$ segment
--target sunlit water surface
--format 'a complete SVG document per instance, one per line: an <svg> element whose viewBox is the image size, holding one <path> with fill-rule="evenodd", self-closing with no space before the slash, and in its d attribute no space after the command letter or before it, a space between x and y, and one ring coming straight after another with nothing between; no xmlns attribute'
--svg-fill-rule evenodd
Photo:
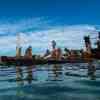
<svg viewBox="0 0 100 100"><path fill-rule="evenodd" d="M24 66L13 66L9 67L5 66L1 66L0 71L0 100L100 100L100 68L99 64L96 64L96 80L91 80L91 77L88 77L87 73L87 64L64 64L62 65L42 65Z"/></svg>

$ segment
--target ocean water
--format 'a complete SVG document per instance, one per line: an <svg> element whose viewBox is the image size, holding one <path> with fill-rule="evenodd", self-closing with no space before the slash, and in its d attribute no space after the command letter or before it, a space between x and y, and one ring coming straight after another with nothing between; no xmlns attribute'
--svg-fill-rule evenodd
<svg viewBox="0 0 100 100"><path fill-rule="evenodd" d="M0 100L100 100L100 68L99 64L95 64L96 68L96 73L95 71L94 76L92 75L88 76L88 73L87 64L82 64L74 64L48 65L42 65L24 66L9 66L11 67L5 66L1 66L0 69Z"/></svg>

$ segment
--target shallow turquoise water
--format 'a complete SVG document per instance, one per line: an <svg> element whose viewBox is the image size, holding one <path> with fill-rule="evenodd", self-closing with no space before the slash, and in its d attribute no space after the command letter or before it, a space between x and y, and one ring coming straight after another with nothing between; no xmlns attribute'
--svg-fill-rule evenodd
<svg viewBox="0 0 100 100"><path fill-rule="evenodd" d="M39 66L41 65L35 66L37 65L32 66L28 66L22 67L23 66L18 66L6 67L8 66L2 67L1 65L0 72L0 100L100 100L100 74L99 65L96 65L96 80L91 80L91 77L88 77L87 72L87 64L64 64L62 65L45 65Z"/></svg>

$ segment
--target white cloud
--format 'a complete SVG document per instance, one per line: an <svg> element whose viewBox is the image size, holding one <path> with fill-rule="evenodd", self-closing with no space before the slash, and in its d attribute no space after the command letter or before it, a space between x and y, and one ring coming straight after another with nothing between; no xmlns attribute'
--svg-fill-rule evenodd
<svg viewBox="0 0 100 100"><path fill-rule="evenodd" d="M41 29L45 29L46 28L44 27L49 28L48 26L48 22L50 21L45 21L43 17L39 18L33 18L25 19L21 20L23 19L17 21L17 20L13 22L13 21L2 23L0 23L0 35L14 35L19 32L24 32L22 31L26 32L25 31L37 30Z"/></svg>
<svg viewBox="0 0 100 100"><path fill-rule="evenodd" d="M52 40L56 40L57 42L57 46L60 47L64 48L65 47L76 49L79 49L84 47L84 42L83 37L86 35L93 34L97 33L95 26L91 25L77 25L55 26L52 27L52 26L48 24L48 20L47 22L42 20L43 19L29 19L29 20L25 22L24 20L15 24L0 25L0 34L5 34L7 30L11 30L8 32L10 32L14 35L9 35L1 36L0 41L0 49L2 52L1 51L0 55L4 54L7 55L13 55L15 54L16 40L16 34L14 33L20 32L21 38L21 44L24 49L28 46L31 45L32 45L34 54L35 53L37 52L41 53L42 52L47 48L50 48L50 43ZM38 29L42 27L44 28L41 30ZM34 29L35 28L37 28L37 31L34 31ZM33 28L33 29L29 30L31 28Z"/></svg>

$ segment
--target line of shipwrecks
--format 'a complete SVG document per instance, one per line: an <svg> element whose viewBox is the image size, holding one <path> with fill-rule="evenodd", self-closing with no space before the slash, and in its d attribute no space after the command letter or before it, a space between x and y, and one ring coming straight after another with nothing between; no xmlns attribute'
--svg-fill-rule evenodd
<svg viewBox="0 0 100 100"><path fill-rule="evenodd" d="M61 49L56 47L56 43L53 39L52 44L52 49L51 53L48 49L47 52L43 55L45 56L39 57L32 55L32 47L27 48L27 49L24 56L21 55L21 47L17 46L16 49L16 55L15 57L5 56L1 56L1 64L4 65L18 65L23 66L27 65L42 64L57 64L72 63L85 63L95 60L100 60L100 32L98 32L98 38L96 43L97 47L96 48L92 48L91 43L90 36L85 36L84 38L86 50L85 51L83 50L69 50L65 48L65 52L66 53L62 54Z"/></svg>

